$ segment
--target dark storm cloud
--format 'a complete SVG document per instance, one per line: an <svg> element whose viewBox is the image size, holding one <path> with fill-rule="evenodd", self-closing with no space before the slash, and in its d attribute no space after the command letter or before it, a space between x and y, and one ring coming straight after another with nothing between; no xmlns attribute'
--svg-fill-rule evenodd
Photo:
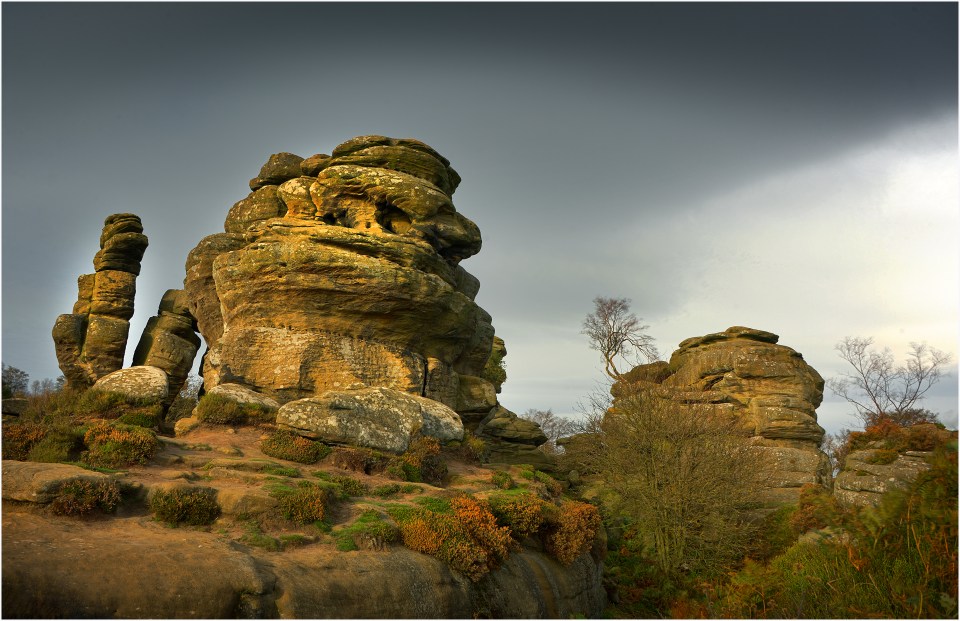
<svg viewBox="0 0 960 621"><path fill-rule="evenodd" d="M3 16L3 358L40 378L57 374L49 332L56 314L69 311L74 301L76 276L89 271L104 216L129 210L142 216L151 244L145 257L131 338L135 339L165 289L181 286L185 256L201 237L220 230L228 207L246 194L246 183L270 153L285 150L305 155L328 150L351 136L369 133L418 137L448 157L465 178L455 198L458 209L477 222L484 234L484 251L464 265L483 281L479 302L522 341L521 326L578 324L595 294L642 291L644 315L665 314L695 293L691 284L666 276L686 259L679 238L696 229L690 206L707 197L809 162L829 159L919 119L957 112L957 5L948 3L684 4L466 4L252 4L44 4L5 3ZM622 237L636 228L660 232L641 247ZM610 268L626 255L632 264Z"/></svg>

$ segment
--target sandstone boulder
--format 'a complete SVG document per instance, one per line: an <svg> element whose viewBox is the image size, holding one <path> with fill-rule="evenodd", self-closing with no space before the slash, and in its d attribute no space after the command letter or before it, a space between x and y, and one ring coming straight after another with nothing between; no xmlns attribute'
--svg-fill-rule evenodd
<svg viewBox="0 0 960 621"><path fill-rule="evenodd" d="M443 442L463 439L463 425L454 411L432 400L391 389L379 387L350 391L328 391L317 397L290 402L282 406L277 413L277 424L307 437L329 443L354 445L397 453L406 451L411 441L419 436L433 437Z"/></svg>
<svg viewBox="0 0 960 621"><path fill-rule="evenodd" d="M55 322L53 337L59 365L69 386L75 388L87 388L102 377L122 367L129 328L129 321L134 311L135 282L140 270L140 262L148 243L139 218L132 214L115 214L106 218L100 240L101 249L94 258L95 274L81 275L78 280L78 299L71 314L60 315Z"/></svg>
<svg viewBox="0 0 960 621"><path fill-rule="evenodd" d="M536 423L519 417L514 413L499 405L490 412L477 429L476 434L484 436L488 436L511 443L529 445L536 447L546 442L548 438Z"/></svg>
<svg viewBox="0 0 960 621"><path fill-rule="evenodd" d="M94 384L93 389L108 392L118 393L132 399L140 399L159 402L164 402L168 396L168 378L166 373L161 369L151 366L136 366L118 370L103 377Z"/></svg>
<svg viewBox="0 0 960 621"><path fill-rule="evenodd" d="M490 316L474 303L479 283L458 264L481 249L478 227L454 209L451 196L460 179L444 157L420 141L364 135L341 144L328 156L320 154L307 159L287 153L273 155L250 185L254 193L233 207L225 225L226 233L205 238L189 255L184 286L199 330L209 347L202 364L206 390L223 383L240 384L283 403L337 390L379 386L434 398L456 409L459 375L478 376L490 355L493 333Z"/></svg>
<svg viewBox="0 0 960 621"><path fill-rule="evenodd" d="M110 479L109 475L66 464L53 464L5 460L2 463L2 473L3 477L2 494L3 499L45 504L54 500L63 485L73 480L94 481L105 481Z"/></svg>
<svg viewBox="0 0 960 621"><path fill-rule="evenodd" d="M875 506L879 504L884 493L895 489L903 490L908 488L921 472L930 468L928 460L930 452L911 451L898 455L891 463L876 463L877 448L852 452L847 456L844 469L838 475L834 484L834 495L842 504L861 506Z"/></svg>
<svg viewBox="0 0 960 621"><path fill-rule="evenodd" d="M288 152L281 152L270 156L267 161L261 168L257 177L251 179L249 186L251 190L255 190L266 185L278 185L291 178L299 176L302 162L304 158Z"/></svg>
<svg viewBox="0 0 960 621"><path fill-rule="evenodd" d="M207 392L207 394L220 396L240 404L251 404L258 405L269 411L275 411L279 409L280 405L277 401L267 396L258 393L244 386L237 384L226 383L218 385Z"/></svg>
<svg viewBox="0 0 960 621"><path fill-rule="evenodd" d="M830 486L830 471L827 456L818 448L825 431L817 424L816 409L821 404L824 385L822 377L793 349L777 344L779 337L771 332L736 326L722 332L683 340L668 361L642 365L630 371L611 389L616 399L641 389L654 397L672 402L678 407L709 405L716 411L737 416L749 441L768 457L771 470L769 499L779 501L796 501L801 486L807 482Z"/></svg>

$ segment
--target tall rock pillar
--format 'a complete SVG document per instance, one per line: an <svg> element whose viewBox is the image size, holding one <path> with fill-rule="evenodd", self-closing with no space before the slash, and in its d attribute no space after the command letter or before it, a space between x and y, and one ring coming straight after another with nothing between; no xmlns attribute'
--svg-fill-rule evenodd
<svg viewBox="0 0 960 621"><path fill-rule="evenodd" d="M140 272L140 263L148 243L139 216L124 213L111 215L106 218L100 240L100 249L94 257L95 274L81 275L78 280L78 299L71 314L60 315L54 325L53 336L59 365L70 387L89 388L100 378L122 367L129 329L129 319L133 316L137 276Z"/></svg>

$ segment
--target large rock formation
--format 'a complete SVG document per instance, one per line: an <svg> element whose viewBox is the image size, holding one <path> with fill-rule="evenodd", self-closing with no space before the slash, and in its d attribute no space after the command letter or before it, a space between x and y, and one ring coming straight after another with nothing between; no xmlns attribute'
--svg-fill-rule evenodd
<svg viewBox="0 0 960 621"><path fill-rule="evenodd" d="M52 331L59 365L70 387L89 388L100 378L122 367L129 329L129 319L133 316L136 278L140 271L140 263L148 243L139 217L132 214L115 214L106 218L100 241L100 249L94 257L95 273L80 276L78 280L79 296L72 313L59 316Z"/></svg>
<svg viewBox="0 0 960 621"><path fill-rule="evenodd" d="M657 362L637 367L625 375L624 381L613 386L615 398L637 389L647 390L656 397L674 402L678 407L710 405L717 411L737 415L750 442L761 450L769 460L771 471L769 499L775 501L795 501L803 484L812 483L830 486L830 470L827 456L818 448L825 432L816 422L816 409L822 401L824 380L794 349L777 344L778 336L768 332L742 327L732 327L723 332L683 340L668 362Z"/></svg>
<svg viewBox="0 0 960 621"><path fill-rule="evenodd" d="M202 365L206 389L225 382L240 384L284 402L318 395L326 391L379 386L428 397L456 409L460 375L478 376L490 355L493 331L489 315L473 302L479 282L457 264L480 250L481 240L477 226L456 211L450 198L460 179L444 157L420 141L365 135L343 143L331 153L303 159L287 152L272 156L249 185L253 191L229 211L223 232L203 239L187 258L185 287L191 311L209 348Z"/></svg>

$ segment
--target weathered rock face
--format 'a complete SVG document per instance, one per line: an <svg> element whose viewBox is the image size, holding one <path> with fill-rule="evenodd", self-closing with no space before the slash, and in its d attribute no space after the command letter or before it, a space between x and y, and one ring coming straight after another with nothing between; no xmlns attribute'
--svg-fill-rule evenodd
<svg viewBox="0 0 960 621"><path fill-rule="evenodd" d="M751 442L769 458L771 467L770 500L795 501L803 484L814 483L829 486L830 476L827 456L818 448L825 431L816 423L816 409L822 401L824 380L794 349L777 344L779 337L771 333L744 327L732 327L723 332L684 340L668 361L639 366L626 374L625 381L614 385L613 396L622 396L635 389L649 390L655 396L675 402L680 408L685 404L714 406L718 411L734 414L739 418Z"/></svg>
<svg viewBox="0 0 960 621"><path fill-rule="evenodd" d="M168 380L168 390L163 405L168 407L179 393L191 369L201 342L195 331L195 322L190 312L185 291L172 289L165 292L160 303L157 316L152 317L147 323L133 356L133 365L144 365L159 368L166 373Z"/></svg>
<svg viewBox="0 0 960 621"><path fill-rule="evenodd" d="M919 424L901 429L899 448L893 439L877 439L849 453L845 458L843 468L834 481L834 495L841 504L861 506L875 506L880 503L883 494L889 491L907 489L916 479L919 474L931 467L929 460L936 446L957 438L957 432L939 428L933 424Z"/></svg>
<svg viewBox="0 0 960 621"><path fill-rule="evenodd" d="M366 135L343 143L329 155L316 155L306 159L287 153L273 155L250 185L253 192L230 210L223 233L204 238L188 257L185 284L189 307L209 348L202 365L206 389L222 383L241 384L285 403L327 391L379 386L437 399L456 409L460 375L479 375L490 354L493 332L489 315L473 302L479 283L457 264L481 249L478 227L455 211L450 197L460 180L445 158L420 141Z"/></svg>
<svg viewBox="0 0 960 621"><path fill-rule="evenodd" d="M289 402L281 407L277 414L277 423L302 435L329 443L359 446L397 453L406 451L411 441L419 436L435 437L442 442L463 440L464 426L455 411L433 400L382 387L348 391L328 391L316 397Z"/></svg>
<svg viewBox="0 0 960 621"><path fill-rule="evenodd" d="M136 278L140 271L140 262L148 243L139 217L132 214L115 214L106 218L100 241L100 249L94 259L95 274L81 275L78 280L79 295L72 314L59 315L52 331L59 365L70 387L89 388L100 378L122 367L129 328L129 319L133 316Z"/></svg>

